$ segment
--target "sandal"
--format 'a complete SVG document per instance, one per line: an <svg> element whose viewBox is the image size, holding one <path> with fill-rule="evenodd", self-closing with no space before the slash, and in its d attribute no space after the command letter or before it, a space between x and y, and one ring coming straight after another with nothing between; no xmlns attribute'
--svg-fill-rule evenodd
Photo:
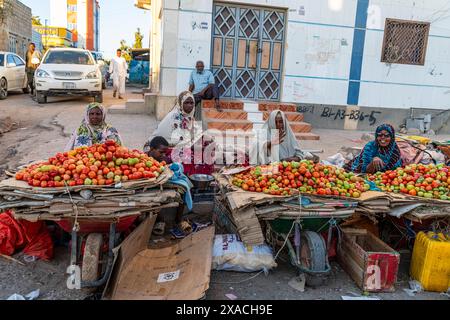
<svg viewBox="0 0 450 320"><path fill-rule="evenodd" d="M159 222L157 223L156 223L154 228L153 230L153 234L159 236L160 236L164 235L165 229L165 223L163 222Z"/></svg>

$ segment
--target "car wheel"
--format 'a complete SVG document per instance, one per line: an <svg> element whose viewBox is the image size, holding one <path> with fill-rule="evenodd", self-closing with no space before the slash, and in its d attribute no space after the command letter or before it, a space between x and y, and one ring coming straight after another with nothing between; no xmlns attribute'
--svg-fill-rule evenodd
<svg viewBox="0 0 450 320"><path fill-rule="evenodd" d="M36 91L36 100L39 104L43 104L47 103L47 96L41 92Z"/></svg>
<svg viewBox="0 0 450 320"><path fill-rule="evenodd" d="M1 78L3 79L0 79L0 100L6 99L8 94L7 84L7 80L5 78Z"/></svg>
<svg viewBox="0 0 450 320"><path fill-rule="evenodd" d="M94 101L98 103L103 103L103 94L101 91L101 93L97 95L94 97Z"/></svg>

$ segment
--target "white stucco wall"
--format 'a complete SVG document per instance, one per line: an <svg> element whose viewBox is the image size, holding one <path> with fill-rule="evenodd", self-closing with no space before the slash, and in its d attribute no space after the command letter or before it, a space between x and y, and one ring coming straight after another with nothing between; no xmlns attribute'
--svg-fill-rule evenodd
<svg viewBox="0 0 450 320"><path fill-rule="evenodd" d="M369 0L367 25L360 29L365 32L364 48L359 85L358 105L373 107L404 108L417 107L443 109L450 109L450 4L445 0ZM354 43L355 23L357 14L358 0L233 0L223 2L253 4L286 8L288 17L281 101L289 102L341 105L347 105L349 98L349 83ZM161 14L162 19L163 41L161 55L161 63L160 94L168 96L174 96L181 91L186 89L189 76L197 60L203 60L208 68L211 60L212 0L159 0L163 11L153 12L154 19ZM425 65L419 66L394 64L390 65L380 62L385 20L387 18L396 18L431 22L431 27Z"/></svg>

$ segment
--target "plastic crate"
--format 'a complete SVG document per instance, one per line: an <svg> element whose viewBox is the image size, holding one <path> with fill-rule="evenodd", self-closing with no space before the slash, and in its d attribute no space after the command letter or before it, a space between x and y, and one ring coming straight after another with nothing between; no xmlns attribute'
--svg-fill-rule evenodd
<svg viewBox="0 0 450 320"><path fill-rule="evenodd" d="M444 292L447 291L450 286L450 241L444 242L430 239L424 232L420 232L417 236L415 241L410 269L410 274L412 278L420 282L426 291Z"/></svg>

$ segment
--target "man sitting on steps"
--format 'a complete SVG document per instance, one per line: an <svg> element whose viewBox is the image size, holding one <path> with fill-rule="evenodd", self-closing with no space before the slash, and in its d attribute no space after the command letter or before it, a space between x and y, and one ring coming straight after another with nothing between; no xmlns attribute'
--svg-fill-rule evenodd
<svg viewBox="0 0 450 320"><path fill-rule="evenodd" d="M214 77L211 71L207 70L204 70L204 65L203 61L198 61L196 64L196 70L192 71L189 82L189 90L194 94L196 107L195 120L201 120L201 108L197 105L203 100L208 100L215 99L215 106L217 110L221 111L219 100L219 92L218 87L215 83Z"/></svg>

